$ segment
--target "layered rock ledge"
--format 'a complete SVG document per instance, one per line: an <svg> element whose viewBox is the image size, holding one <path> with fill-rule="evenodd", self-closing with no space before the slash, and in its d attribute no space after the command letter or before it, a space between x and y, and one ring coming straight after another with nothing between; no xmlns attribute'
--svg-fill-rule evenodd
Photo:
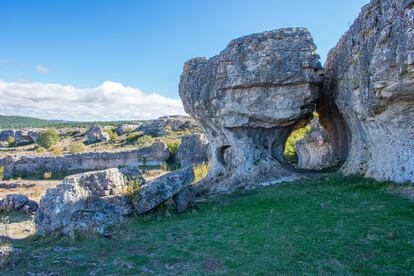
<svg viewBox="0 0 414 276"><path fill-rule="evenodd" d="M52 172L52 174L66 174L120 167L153 166L160 166L164 164L169 157L170 154L165 143L157 142L148 147L136 150L119 152L94 152L71 154L60 156L42 156L38 157L28 156L12 156L0 159L0 166L4 166L4 176L8 178L12 177L29 176L37 174L42 176L44 172Z"/></svg>

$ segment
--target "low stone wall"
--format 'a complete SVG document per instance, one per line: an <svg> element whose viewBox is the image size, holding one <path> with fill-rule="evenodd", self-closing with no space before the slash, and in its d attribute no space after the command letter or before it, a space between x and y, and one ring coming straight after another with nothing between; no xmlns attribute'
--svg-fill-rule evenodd
<svg viewBox="0 0 414 276"><path fill-rule="evenodd" d="M165 163L169 156L169 152L167 146L161 142L157 142L149 147L131 151L117 152L93 152L73 154L69 154L61 156L42 156L38 157L28 156L10 156L0 160L0 166L4 166L4 176L7 178L15 177L40 176L45 172L52 172L52 175L65 175L73 173L100 170L111 168L130 166L160 166Z"/></svg>

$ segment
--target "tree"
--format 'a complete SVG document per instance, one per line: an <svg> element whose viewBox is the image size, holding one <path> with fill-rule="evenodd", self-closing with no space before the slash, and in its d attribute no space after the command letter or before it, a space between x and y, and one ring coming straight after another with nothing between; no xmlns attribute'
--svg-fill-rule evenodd
<svg viewBox="0 0 414 276"><path fill-rule="evenodd" d="M54 130L50 129L41 133L37 140L37 144L42 147L49 149L55 145L59 142L59 136L57 132Z"/></svg>

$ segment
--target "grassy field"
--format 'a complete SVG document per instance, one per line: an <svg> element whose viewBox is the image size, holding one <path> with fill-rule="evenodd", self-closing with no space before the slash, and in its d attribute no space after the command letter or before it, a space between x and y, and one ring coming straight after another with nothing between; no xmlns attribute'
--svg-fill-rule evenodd
<svg viewBox="0 0 414 276"><path fill-rule="evenodd" d="M21 240L12 241L12 246L20 252L14 259L15 268L6 270L2 275L22 275L26 272L56 272L62 275L110 275L163 274L200 275L204 274L281 275L333 275L377 274L396 275L414 275L414 202L401 196L391 184L381 184L357 177L329 176L322 180L311 180L279 185L207 201L199 205L199 209L191 213L160 217L155 214L142 218L134 218L110 239L106 238L86 237L75 240L31 237Z"/></svg>

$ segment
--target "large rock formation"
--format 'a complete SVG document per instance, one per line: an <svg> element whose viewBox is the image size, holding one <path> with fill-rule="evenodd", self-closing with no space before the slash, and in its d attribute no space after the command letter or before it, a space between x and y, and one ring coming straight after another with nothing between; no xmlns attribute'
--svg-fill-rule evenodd
<svg viewBox="0 0 414 276"><path fill-rule="evenodd" d="M52 172L53 175L62 174L66 175L72 173L100 170L118 167L157 166L163 165L169 157L169 152L165 143L160 142L156 142L148 147L136 150L120 152L93 152L70 154L59 156L54 156L50 155L44 156L10 156L0 159L0 164L4 169L4 174L5 178L27 176L41 176L45 172Z"/></svg>
<svg viewBox="0 0 414 276"><path fill-rule="evenodd" d="M66 235L72 237L79 233L89 232L94 233L104 234L109 232L124 221L124 217L132 212L132 208L126 196L122 195L123 190L125 186L123 175L116 169L109 169L107 170L74 175L65 178L62 183L55 188L47 190L46 195L41 198L39 208L35 218L36 227L38 235L44 235L52 233Z"/></svg>
<svg viewBox="0 0 414 276"><path fill-rule="evenodd" d="M180 83L180 94L185 110L197 120L207 134L211 150L212 167L206 179L197 186L205 188L207 193L227 193L239 188L253 187L269 180L293 179L297 174L284 164L283 149L286 140L294 126L306 121L312 113L322 80L318 72L321 67L311 35L305 28L288 28L251 35L234 40L217 56L210 59L196 58L185 63Z"/></svg>
<svg viewBox="0 0 414 276"><path fill-rule="evenodd" d="M336 45L330 52L325 65L327 72L326 80L322 96L318 104L318 110L321 116L321 122L334 142L333 147L334 152L344 155L349 150L349 154L341 170L345 174L357 173L380 180L392 180L398 182L414 182L414 0L373 0L363 8L357 19Z"/></svg>
<svg viewBox="0 0 414 276"><path fill-rule="evenodd" d="M326 132L320 124L318 118L314 118L311 122L311 126L310 131L306 133L304 138L300 140L296 141L296 150L298 161L297 168L304 169L321 170L335 165L332 154L332 149L331 145L330 140Z"/></svg>
<svg viewBox="0 0 414 276"><path fill-rule="evenodd" d="M190 165L197 164L208 161L209 156L210 154L208 141L205 135L201 134L193 134L182 137L180 146L177 151L175 155L176 161L180 163L181 167L185 167Z"/></svg>

